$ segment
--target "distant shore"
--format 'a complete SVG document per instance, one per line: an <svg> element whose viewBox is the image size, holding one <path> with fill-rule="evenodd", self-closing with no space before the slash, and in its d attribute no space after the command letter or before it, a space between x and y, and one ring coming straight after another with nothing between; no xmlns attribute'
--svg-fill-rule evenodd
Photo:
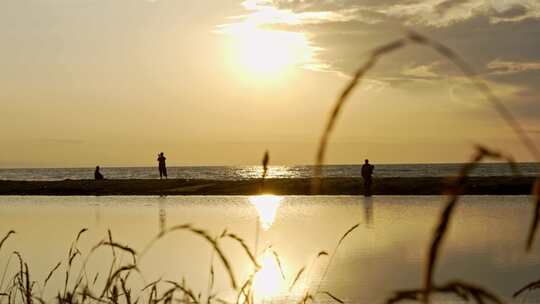
<svg viewBox="0 0 540 304"><path fill-rule="evenodd" d="M54 195L59 196L96 195L253 195L263 193L270 193L278 195L311 195L311 179L307 178L286 179L275 178L265 180L263 189L261 179L255 179L232 181L192 179L171 179L167 180L151 179L130 179L95 181L91 180L35 181L0 181L0 195ZM373 195L438 195L444 193L449 183L449 178L431 177L390 177L386 178L374 178ZM487 195L525 195L531 193L531 187L534 181L534 177L505 177L471 177L465 190L464 194ZM322 178L319 195L360 195L364 192L361 178L343 178Z"/></svg>

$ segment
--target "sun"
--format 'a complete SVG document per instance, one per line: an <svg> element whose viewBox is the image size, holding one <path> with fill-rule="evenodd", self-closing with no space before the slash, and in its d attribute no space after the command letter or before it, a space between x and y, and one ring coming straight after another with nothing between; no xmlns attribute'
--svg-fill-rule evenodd
<svg viewBox="0 0 540 304"><path fill-rule="evenodd" d="M235 67L247 73L249 77L269 77L284 73L294 67L298 67L309 64L313 59L314 55L314 51L305 35L303 33L262 29L250 24L237 24L237 26L231 27L227 30L232 40L230 56Z"/></svg>
<svg viewBox="0 0 540 304"><path fill-rule="evenodd" d="M249 29L240 34L239 39L239 51L238 56L243 66L253 72L259 73L270 74L282 71L289 67L302 64L309 60L310 54L306 39L302 34L290 32L265 30L259 29Z"/></svg>
<svg viewBox="0 0 540 304"><path fill-rule="evenodd" d="M243 73L245 78L259 80L277 78L300 67L313 70L322 70L325 66L317 60L318 54L323 49L313 46L307 34L300 31L295 31L302 23L306 17L289 10L275 8L265 0L246 0L241 3L246 10L248 14L231 17L232 22L218 26L215 32L221 34L225 34L229 43L227 49L229 61L234 71Z"/></svg>

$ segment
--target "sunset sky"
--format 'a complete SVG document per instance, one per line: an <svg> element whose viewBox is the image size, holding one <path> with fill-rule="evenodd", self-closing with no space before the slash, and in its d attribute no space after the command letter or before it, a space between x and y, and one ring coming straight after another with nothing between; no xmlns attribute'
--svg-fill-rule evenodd
<svg viewBox="0 0 540 304"><path fill-rule="evenodd" d="M313 164L317 143L334 101L352 74L365 60L369 49L401 37L409 28L440 41L460 53L520 121L531 138L540 146L540 2L535 0L249 0L9 0L0 2L0 167L154 166L157 152L164 151L170 165L220 165L259 164L265 150L269 149L272 164ZM346 106L330 142L327 162L344 164L359 163L368 158L377 163L466 162L475 142L506 151L524 162L532 159L492 108L452 64L425 47L411 46L382 60L355 91Z"/></svg>

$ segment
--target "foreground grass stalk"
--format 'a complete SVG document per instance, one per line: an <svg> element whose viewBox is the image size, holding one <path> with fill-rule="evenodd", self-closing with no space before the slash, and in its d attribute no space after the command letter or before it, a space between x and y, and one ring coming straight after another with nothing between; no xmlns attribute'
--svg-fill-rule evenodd
<svg viewBox="0 0 540 304"><path fill-rule="evenodd" d="M451 62L470 80L477 89L493 107L506 124L510 127L535 160L540 161L540 152L537 148L532 140L526 134L518 121L504 105L501 100L496 97L485 83L476 76L477 74L472 67L463 60L461 56L445 45L435 40L426 37L414 32L410 32L406 37L391 42L376 48L371 52L367 60L354 74L352 78L342 91L335 102L326 124L325 128L320 139L316 159L313 190L315 194L319 192L321 167L324 163L327 145L330 135L333 130L344 105L348 99L354 88L358 86L363 78L377 63L381 58L406 46L412 44L416 44L426 46L432 49Z"/></svg>
<svg viewBox="0 0 540 304"><path fill-rule="evenodd" d="M325 269L322 276L321 277L317 288L314 294L318 294L320 291L321 286L323 282L327 275L331 265L338 250L345 238L357 228L359 227L360 223L357 223L348 229L342 236L338 242L332 253Z"/></svg>

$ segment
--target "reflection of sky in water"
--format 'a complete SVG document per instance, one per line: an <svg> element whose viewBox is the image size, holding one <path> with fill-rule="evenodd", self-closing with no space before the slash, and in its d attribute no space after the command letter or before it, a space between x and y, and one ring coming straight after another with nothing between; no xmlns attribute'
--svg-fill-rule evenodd
<svg viewBox="0 0 540 304"><path fill-rule="evenodd" d="M347 237L340 248L321 287L351 303L380 303L396 289L417 287L421 285L426 251L431 232L440 213L443 199L436 196L375 196L371 202L364 202L361 197L339 196L284 196L278 204L279 212L267 211L270 229L260 233L260 244L270 244L280 257L286 277L284 282L270 251L261 251L258 261L263 266L256 279L258 299L268 298L275 304L288 295L288 302L303 291L307 283L316 288L328 260L323 258L310 267L318 251L325 250L330 253L343 233L354 224L371 218L369 227L362 225ZM0 197L0 235L11 229L18 231L0 249L0 265L4 266L11 252L17 249L29 264L32 277L41 282L57 262L66 256L68 247L79 230L85 226L90 230L81 237L79 249L84 253L105 237L110 227L114 240L140 251L159 231L159 214L166 211L167 227L189 222L215 236L220 235L225 228L241 237L252 249L256 233L254 224L260 213L247 196L175 197L5 197ZM518 287L537 278L540 270L540 243L529 255L524 252L524 242L531 215L530 198L523 196L468 196L462 198L450 227L450 233L445 241L434 279L439 283L458 278L481 285L503 297L509 303L539 303L540 292L533 292L524 300L513 301L510 296ZM190 288L205 295L208 285L208 273L211 248L202 237L186 232L178 232L167 236L156 243L139 262L146 283L158 278L179 280L184 276ZM251 262L237 242L224 238L219 244L230 261L238 281L242 282L254 271ZM222 264L214 258L216 278L214 292L224 298L231 299L230 284ZM90 260L88 266L89 277L96 270L108 271L111 250L101 250ZM51 278L46 292L52 300L56 288L63 285L63 275L59 272ZM297 271L305 266L307 268L301 283L290 294L287 290ZM8 266L8 274L17 271L17 262ZM132 276L136 283L134 289L145 285ZM80 267L80 260L75 259L74 268ZM318 302L331 301L322 295ZM125 254L121 260L130 261ZM104 284L99 278L96 286Z"/></svg>

